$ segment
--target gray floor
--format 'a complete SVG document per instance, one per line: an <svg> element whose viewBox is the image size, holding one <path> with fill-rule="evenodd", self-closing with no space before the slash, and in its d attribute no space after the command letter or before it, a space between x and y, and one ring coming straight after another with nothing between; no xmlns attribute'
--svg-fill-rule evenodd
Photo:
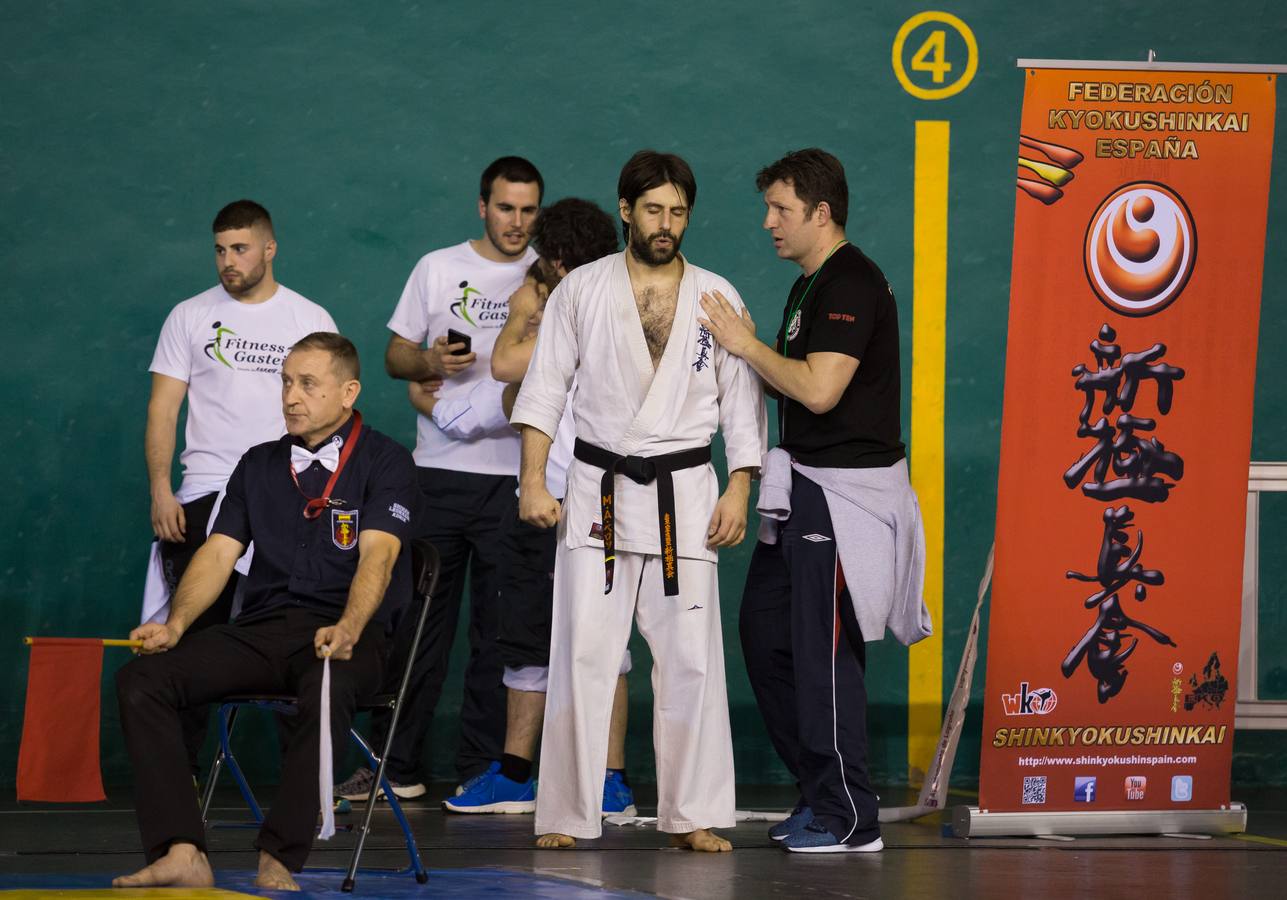
<svg viewBox="0 0 1287 900"><path fill-rule="evenodd" d="M1112 837L1059 842L1031 839L961 840L945 835L941 816L884 827L885 851L877 855L801 856L781 852L766 838L764 823L746 823L726 833L737 848L732 854L704 855L666 848L666 838L650 829L607 827L600 841L584 841L573 851L538 851L533 848L531 816L446 816L433 801L408 804L424 861L432 870L503 869L561 880L573 894L576 887L699 900L766 897L868 898L989 897L1136 897L1141 898L1282 896L1287 872L1287 791L1259 791L1244 799L1250 809L1249 834L1201 841L1152 837ZM142 863L130 803L115 796L109 803L77 808L10 804L0 805L0 883L30 887L33 876L70 877L79 873L109 874L130 871ZM220 827L211 830L211 857L218 871L250 870L254 863L252 830ZM388 810L379 809L363 864L393 867L406 861L400 835ZM794 799L786 788L741 788L739 807L762 809L784 808ZM337 850L316 851L310 863L344 865L353 836L341 833L333 842ZM219 795L215 819L242 818L234 793ZM359 895L378 896L379 880L359 882ZM649 814L650 793L646 786L637 791L641 814ZM885 802L894 805L911 800L886 791ZM442 784L428 796L440 799L449 787Z"/></svg>

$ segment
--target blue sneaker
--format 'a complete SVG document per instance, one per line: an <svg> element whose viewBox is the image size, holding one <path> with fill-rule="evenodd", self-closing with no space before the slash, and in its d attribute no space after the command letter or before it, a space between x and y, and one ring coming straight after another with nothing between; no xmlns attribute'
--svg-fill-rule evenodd
<svg viewBox="0 0 1287 900"><path fill-rule="evenodd" d="M790 852L816 853L878 852L884 848L882 839L878 837L873 841L859 845L854 845L843 843L819 822L814 821L798 831L789 835L781 841L781 846Z"/></svg>
<svg viewBox="0 0 1287 900"><path fill-rule="evenodd" d="M814 821L814 815L810 806L801 801L786 819L773 825L768 832L770 838L775 841L782 841L793 833L803 828Z"/></svg>
<svg viewBox="0 0 1287 900"><path fill-rule="evenodd" d="M631 788L626 784L619 771L608 770L605 775L602 811L603 816L615 815L630 816L637 816L637 809L635 805Z"/></svg>
<svg viewBox="0 0 1287 900"><path fill-rule="evenodd" d="M454 796L460 796L474 787L479 783L488 777L492 772L491 767L483 772L473 776L461 783L457 785L454 791Z"/></svg>
<svg viewBox="0 0 1287 900"><path fill-rule="evenodd" d="M528 814L535 812L535 784L532 779L519 783L511 780L500 774L500 762L493 762L487 771L469 780L458 795L443 801L443 807L450 812L468 814Z"/></svg>

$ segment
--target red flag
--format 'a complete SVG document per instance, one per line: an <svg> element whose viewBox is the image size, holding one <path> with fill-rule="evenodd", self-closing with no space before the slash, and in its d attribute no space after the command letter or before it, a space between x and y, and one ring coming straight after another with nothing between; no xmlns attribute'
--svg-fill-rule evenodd
<svg viewBox="0 0 1287 900"><path fill-rule="evenodd" d="M84 802L105 800L100 767L100 701L103 642L98 639L50 639L32 641L23 730L18 762L17 793L18 801Z"/></svg>

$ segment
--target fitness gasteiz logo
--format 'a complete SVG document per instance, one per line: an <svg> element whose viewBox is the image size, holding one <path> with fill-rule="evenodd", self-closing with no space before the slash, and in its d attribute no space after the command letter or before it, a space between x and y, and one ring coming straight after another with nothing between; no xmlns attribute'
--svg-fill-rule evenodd
<svg viewBox="0 0 1287 900"><path fill-rule="evenodd" d="M214 331L212 339L204 346L204 351L208 358L215 360L230 368L234 368L232 364L225 358L222 351L223 336L236 334L233 330L222 326L221 321L217 321L212 324Z"/></svg>
<svg viewBox="0 0 1287 900"><path fill-rule="evenodd" d="M1192 274L1197 250L1196 229L1191 213L1179 195L1163 185L1152 182L1136 182L1119 187L1100 204L1087 229L1084 251L1084 263L1090 285L1102 302L1115 311L1128 316L1147 316L1161 311L1180 295Z"/></svg>
<svg viewBox="0 0 1287 900"><path fill-rule="evenodd" d="M290 349L285 345L242 338L233 329L223 326L219 320L210 325L214 333L203 349L207 357L233 370L279 374L285 357Z"/></svg>
<svg viewBox="0 0 1287 900"><path fill-rule="evenodd" d="M477 289L471 286L467 280L462 280L458 286L462 293L451 302L449 309L453 315L472 326L479 328L502 328L508 316L508 303L490 300Z"/></svg>

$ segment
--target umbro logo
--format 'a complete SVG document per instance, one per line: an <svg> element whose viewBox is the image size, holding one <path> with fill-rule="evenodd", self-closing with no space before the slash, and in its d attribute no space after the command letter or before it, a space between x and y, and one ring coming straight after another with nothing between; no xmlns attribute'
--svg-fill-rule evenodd
<svg viewBox="0 0 1287 900"><path fill-rule="evenodd" d="M831 540L831 538L827 536L815 533L804 535L804 539L814 542L826 542Z"/></svg>

